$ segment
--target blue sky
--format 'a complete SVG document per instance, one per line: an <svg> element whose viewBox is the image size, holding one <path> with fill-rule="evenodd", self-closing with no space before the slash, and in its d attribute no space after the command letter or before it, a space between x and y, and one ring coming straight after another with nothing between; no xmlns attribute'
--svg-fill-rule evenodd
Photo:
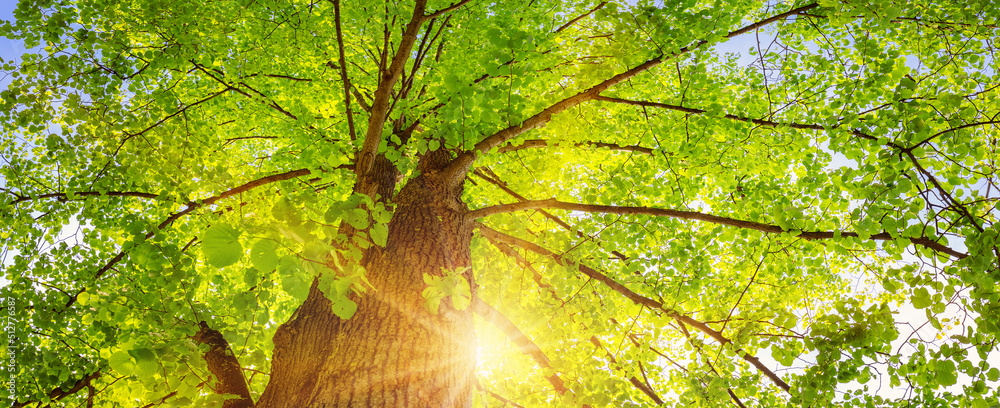
<svg viewBox="0 0 1000 408"><path fill-rule="evenodd" d="M20 55L25 51L23 45L19 42L4 38L0 40L0 58L7 60L15 58ZM13 19L13 11L16 6L16 2L12 0L0 0L0 19L9 21Z"/></svg>

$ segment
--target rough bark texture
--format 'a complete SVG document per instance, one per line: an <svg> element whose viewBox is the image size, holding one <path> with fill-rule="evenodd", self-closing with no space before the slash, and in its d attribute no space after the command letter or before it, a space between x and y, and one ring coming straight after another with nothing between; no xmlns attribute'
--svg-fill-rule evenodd
<svg viewBox="0 0 1000 408"><path fill-rule="evenodd" d="M444 187L439 175L447 154L429 154L421 162L419 176L411 180L395 197L396 211L389 225L389 238L385 249L369 252L366 277L375 288L360 296L352 295L359 305L358 311L351 319L341 320L332 313L330 303L314 284L306 301L276 333L271 380L257 405L262 408L285 407L471 407L475 362L475 337L471 310L455 310L446 299L437 314L431 314L423 303L424 274L441 276L443 270L470 266L469 242L472 234L471 223L465 217L466 208L458 199L458 191ZM466 272L465 278L476 288L471 272Z"/></svg>
<svg viewBox="0 0 1000 408"><path fill-rule="evenodd" d="M228 342L220 332L208 326L207 322L203 321L199 323L200 330L194 337L195 341L209 345L209 349L203 356L211 373L216 376L218 382L213 387L213 391L217 394L235 394L239 398L229 399L223 404L223 408L250 408L254 406L242 369Z"/></svg>

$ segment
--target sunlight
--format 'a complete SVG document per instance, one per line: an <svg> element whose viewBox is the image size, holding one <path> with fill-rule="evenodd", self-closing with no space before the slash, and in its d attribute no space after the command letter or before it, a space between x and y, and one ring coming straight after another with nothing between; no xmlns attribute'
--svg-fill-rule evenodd
<svg viewBox="0 0 1000 408"><path fill-rule="evenodd" d="M492 377L495 373L503 370L504 363L509 359L512 351L507 340L500 331L487 323L483 322L477 322L477 332L478 338L476 354L477 361L476 372L478 377Z"/></svg>

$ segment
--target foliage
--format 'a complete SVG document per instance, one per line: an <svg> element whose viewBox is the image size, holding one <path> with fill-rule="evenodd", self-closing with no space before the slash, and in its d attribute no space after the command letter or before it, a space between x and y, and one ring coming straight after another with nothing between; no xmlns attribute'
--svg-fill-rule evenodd
<svg viewBox="0 0 1000 408"><path fill-rule="evenodd" d="M301 304L314 277L342 319L356 313L356 297L370 294L363 261L369 250L393 244L391 197L355 194L355 170L376 155L388 159L400 173L400 186L417 176L417 157L440 148L467 162L463 199L481 223L472 246L475 289L457 269L425 278L428 307L436 310L446 296L460 310L479 300L499 310L510 325L480 320L479 406L727 406L992 406L998 403L1000 314L998 198L998 7L995 1L821 1L817 4L755 1L428 0L426 21L409 31L414 5L409 2L81 0L23 0L0 34L23 42L32 52L2 61L0 218L5 284L17 337L17 406L32 401L109 406L222 406L196 334L202 320L222 333L243 367L254 400L267 386L275 330ZM386 106L378 106L378 90L388 88ZM401 48L399 77L389 75Z"/></svg>

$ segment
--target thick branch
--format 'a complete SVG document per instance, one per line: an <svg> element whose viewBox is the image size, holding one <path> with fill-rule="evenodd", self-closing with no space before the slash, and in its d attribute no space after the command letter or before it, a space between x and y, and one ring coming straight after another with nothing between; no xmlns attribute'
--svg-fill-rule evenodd
<svg viewBox="0 0 1000 408"><path fill-rule="evenodd" d="M462 0L445 8L429 14L425 15L425 20L432 19L452 11L459 8L469 2L471 0Z"/></svg>
<svg viewBox="0 0 1000 408"><path fill-rule="evenodd" d="M209 345L209 349L203 356L211 373L217 378L219 384L212 390L218 395L231 394L239 396L239 398L229 399L224 402L223 408L250 408L254 406L241 366L222 333L209 327L205 321L201 321L199 325L200 329L193 338L199 343Z"/></svg>
<svg viewBox="0 0 1000 408"><path fill-rule="evenodd" d="M400 77L413 48L421 25L426 18L424 14L426 6L426 0L417 0L414 9L413 14L403 34L397 50L391 61L388 71L380 72L380 80L372 101L368 126L363 145L355 158L358 182L354 191L374 197L377 186L367 176L371 171L378 148L382 138L382 132L384 124L387 120L393 88Z"/></svg>
<svg viewBox="0 0 1000 408"><path fill-rule="evenodd" d="M92 381L96 379L101 375L100 371L96 371L76 381L70 388L65 390L61 387L55 388L48 393L49 401L57 401L91 386ZM10 406L13 408L18 408L37 403L37 401L16 402L16 401Z"/></svg>
<svg viewBox="0 0 1000 408"><path fill-rule="evenodd" d="M811 240L830 239L840 237L861 237L857 232L826 231L796 231L775 225L717 216L698 212L646 207L611 206L560 202L553 199L548 200L530 201L493 206L477 209L469 212L467 216L472 219L476 219L495 214L534 209L558 209L572 211L633 215L661 216L679 219L694 220L769 233L789 233L803 239ZM950 248L926 237L907 238L910 242L951 256L957 259L963 259L969 255ZM892 240L898 238L886 232L867 237L873 240Z"/></svg>
<svg viewBox="0 0 1000 408"><path fill-rule="evenodd" d="M477 297L472 302L473 312L490 322L494 326L503 332L511 342L518 346L522 353L530 357L542 368L548 370L553 370L549 359L534 342L518 329L516 325L494 308ZM546 378L559 394L564 394L568 391L559 375L554 373Z"/></svg>
<svg viewBox="0 0 1000 408"><path fill-rule="evenodd" d="M513 125L485 138L476 144L472 150L461 153L446 170L446 179L451 183L460 183L478 155L483 154L532 129L543 126L549 122L552 117L568 109L599 97L600 93L618 84L634 77L650 69L671 58L685 54L708 44L708 41L704 40L689 46L683 47L671 55L661 55L651 59L635 67L613 76L587 89L560 101L546 108L517 125ZM731 38L794 15L802 13L819 5L814 3L796 8L731 32L723 38Z"/></svg>
<svg viewBox="0 0 1000 408"><path fill-rule="evenodd" d="M606 148L610 150L640 153L647 155L653 155L654 149L637 145L623 146L616 144L590 141L584 142L577 142L572 145L579 147L587 147ZM533 139L525 140L517 145L511 144L498 148L498 153L506 153L531 148L541 148L554 146L548 140Z"/></svg>
<svg viewBox="0 0 1000 408"><path fill-rule="evenodd" d="M732 342L721 333L713 329L704 323L666 307L660 302L640 295L602 273L581 263L576 263L562 256L531 242L502 233L480 224L477 229L485 236L550 258L562 265L576 268L585 275L601 283L637 304L645 306L655 310L661 310L679 322L694 327L723 345ZM791 389L779 376L749 353L737 353L746 361L754 366L777 386L787 392Z"/></svg>

